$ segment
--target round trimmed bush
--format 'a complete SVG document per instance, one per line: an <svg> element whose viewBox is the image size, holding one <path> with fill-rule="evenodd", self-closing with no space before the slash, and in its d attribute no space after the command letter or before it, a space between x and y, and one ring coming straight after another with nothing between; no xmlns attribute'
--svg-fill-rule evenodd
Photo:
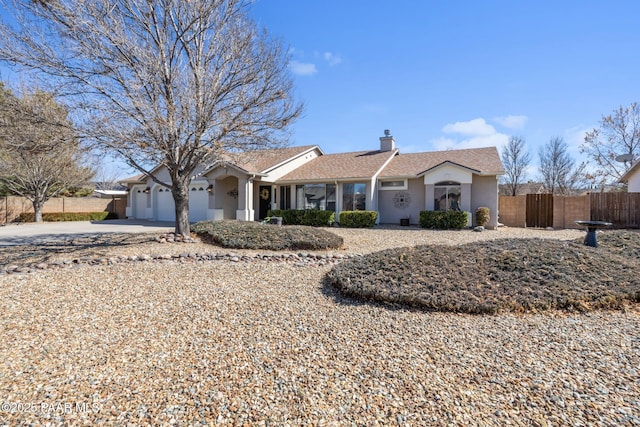
<svg viewBox="0 0 640 427"><path fill-rule="evenodd" d="M343 243L343 238L325 230L306 226L279 226L249 222L225 220L226 221L209 221L197 223L192 226L191 230L199 236L202 241L228 248L243 249L288 250L311 250L334 249L341 247Z"/></svg>
<svg viewBox="0 0 640 427"><path fill-rule="evenodd" d="M487 207L478 207L476 211L476 224L479 226L486 227L490 220L490 209Z"/></svg>
<svg viewBox="0 0 640 427"><path fill-rule="evenodd" d="M469 313L534 312L555 309L573 310L618 309L631 302L640 302L640 265L636 259L621 256L605 249L607 239L602 239L604 244L598 249L587 247L580 243L540 239L504 239L456 246L424 246L387 250L348 260L334 267L326 276L327 282L345 295L380 302L405 304L428 310ZM631 246L638 250L640 243L639 238Z"/></svg>

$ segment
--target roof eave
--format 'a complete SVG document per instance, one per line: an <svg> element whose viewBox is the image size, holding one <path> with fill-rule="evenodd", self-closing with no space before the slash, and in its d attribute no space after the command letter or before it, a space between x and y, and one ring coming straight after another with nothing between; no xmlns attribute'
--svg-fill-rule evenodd
<svg viewBox="0 0 640 427"><path fill-rule="evenodd" d="M482 171L468 167L452 161L446 160L423 171L417 174L417 178L425 175L429 172L437 168L446 164L449 164L460 168L465 169L475 174L481 175L485 174Z"/></svg>
<svg viewBox="0 0 640 427"><path fill-rule="evenodd" d="M633 175L640 166L640 160L638 160L625 172L619 180L620 181L617 182L626 184L631 176Z"/></svg>
<svg viewBox="0 0 640 427"><path fill-rule="evenodd" d="M276 181L276 184L295 184L318 183L323 183L344 182L348 182L367 181L372 179L372 177L344 177L338 178L332 177L334 178L324 178L302 179L294 179L280 180Z"/></svg>
<svg viewBox="0 0 640 427"><path fill-rule="evenodd" d="M317 149L320 153L320 155L325 155L322 151L319 146L315 145L304 151L294 156L292 156L281 162L268 168L263 170L262 173L267 174L270 172L292 160L298 158L311 152Z"/></svg>

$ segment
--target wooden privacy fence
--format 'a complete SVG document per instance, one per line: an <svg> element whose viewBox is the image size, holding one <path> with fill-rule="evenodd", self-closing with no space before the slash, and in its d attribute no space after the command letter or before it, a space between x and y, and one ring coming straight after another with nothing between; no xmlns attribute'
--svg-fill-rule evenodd
<svg viewBox="0 0 640 427"><path fill-rule="evenodd" d="M611 222L615 228L640 228L640 193L594 193L590 195L591 213L591 220L599 220Z"/></svg>
<svg viewBox="0 0 640 427"><path fill-rule="evenodd" d="M526 194L526 208L525 223L527 227L545 228L549 227L553 227L554 213L553 211L554 207L554 198L552 194Z"/></svg>
<svg viewBox="0 0 640 427"><path fill-rule="evenodd" d="M549 194L532 194L517 196L500 196L499 203L499 222L507 226L516 227L528 227L579 228L574 221L579 220L598 220L612 222L614 228L640 228L640 193L593 193L581 196L553 196Z"/></svg>

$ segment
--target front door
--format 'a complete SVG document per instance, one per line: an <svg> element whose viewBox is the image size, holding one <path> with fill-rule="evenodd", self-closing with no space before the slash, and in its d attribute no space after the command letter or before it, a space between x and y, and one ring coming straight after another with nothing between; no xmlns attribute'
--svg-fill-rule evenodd
<svg viewBox="0 0 640 427"><path fill-rule="evenodd" d="M271 208L271 186L259 186L259 219L263 219L267 217L268 212Z"/></svg>

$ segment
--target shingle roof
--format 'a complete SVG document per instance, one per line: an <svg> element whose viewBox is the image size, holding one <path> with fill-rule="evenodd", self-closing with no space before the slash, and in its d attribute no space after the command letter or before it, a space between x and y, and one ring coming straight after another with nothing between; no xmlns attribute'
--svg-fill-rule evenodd
<svg viewBox="0 0 640 427"><path fill-rule="evenodd" d="M450 162L475 171L484 175L503 174L504 170L497 149L494 147L455 150L400 154L393 159L380 175L381 178L398 177L415 177L430 169L446 162Z"/></svg>
<svg viewBox="0 0 640 427"><path fill-rule="evenodd" d="M334 154L326 154L318 157L308 162L281 178L279 182L332 180L339 179L343 180L348 179L360 179L373 177L397 151L380 151L365 151Z"/></svg>
<svg viewBox="0 0 640 427"><path fill-rule="evenodd" d="M117 181L120 183L126 184L130 183L132 184L144 182L146 179L146 175L144 174L139 174Z"/></svg>
<svg viewBox="0 0 640 427"><path fill-rule="evenodd" d="M484 148L400 154L395 151L364 151L321 155L299 167L277 181L282 182L363 179L374 177L387 162L379 176L380 178L401 177L414 177L447 161L473 170L485 175L500 174L504 172L497 149L493 147ZM277 149L261 150L232 155L226 160L248 172L263 173L285 161L315 148L319 149L315 144ZM143 181L145 175L136 175L121 182L132 183Z"/></svg>
<svg viewBox="0 0 640 427"><path fill-rule="evenodd" d="M261 150L239 153L235 155L230 155L228 160L238 166L245 170L258 173L267 171L277 165L281 163L316 147L316 145L309 145L305 146L299 146L275 149Z"/></svg>

